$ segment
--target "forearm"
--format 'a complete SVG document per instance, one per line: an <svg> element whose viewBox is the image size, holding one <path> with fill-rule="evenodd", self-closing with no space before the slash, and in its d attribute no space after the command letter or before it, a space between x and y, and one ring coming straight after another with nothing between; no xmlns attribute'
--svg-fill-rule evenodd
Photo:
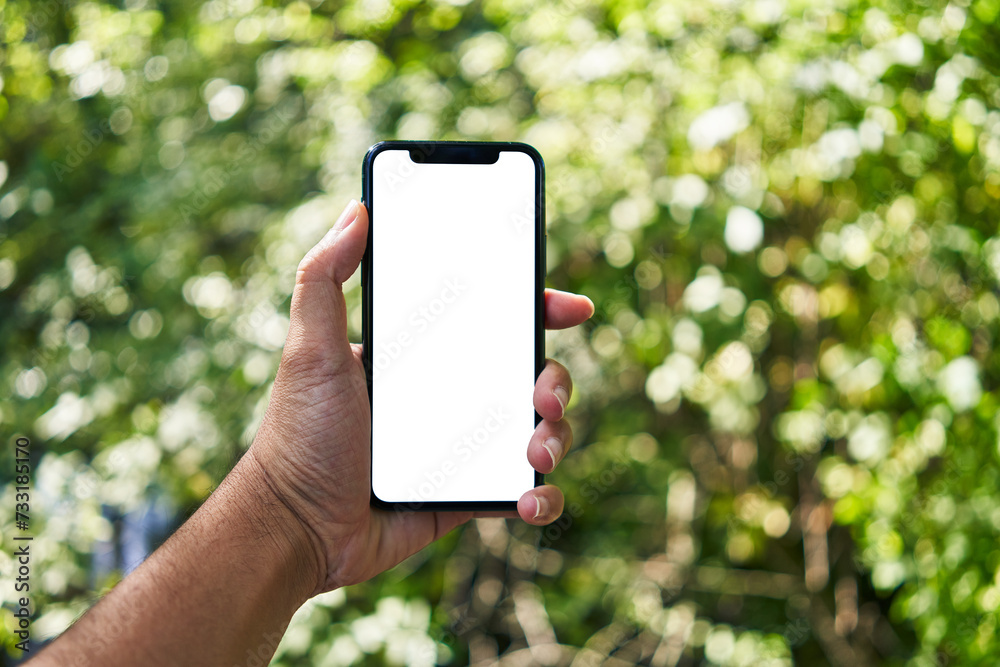
<svg viewBox="0 0 1000 667"><path fill-rule="evenodd" d="M79 665L228 665L252 663L250 656L266 665L295 610L312 594L316 586L317 556L308 543L303 543L289 528L295 517L270 492L261 470L250 455L243 458L208 500L170 539L31 663L32 667Z"/></svg>

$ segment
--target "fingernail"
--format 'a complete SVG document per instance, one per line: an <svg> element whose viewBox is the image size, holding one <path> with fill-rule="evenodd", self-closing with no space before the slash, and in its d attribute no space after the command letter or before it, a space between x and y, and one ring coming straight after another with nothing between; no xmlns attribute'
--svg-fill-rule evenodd
<svg viewBox="0 0 1000 667"><path fill-rule="evenodd" d="M552 392L562 408L560 419L565 415L566 406L567 406L569 398L567 390L561 386L556 386Z"/></svg>
<svg viewBox="0 0 1000 667"><path fill-rule="evenodd" d="M588 319L593 316L596 311L596 307L592 300L588 297L586 297L591 307L591 312L589 316L588 315Z"/></svg>
<svg viewBox="0 0 1000 667"><path fill-rule="evenodd" d="M545 514L548 510L548 501L544 496L535 495L536 505L536 511L533 519L536 519Z"/></svg>
<svg viewBox="0 0 1000 667"><path fill-rule="evenodd" d="M552 460L552 468L554 469L556 466L562 451L562 444L560 440L554 437L549 437L542 444L542 446L547 452Z"/></svg>
<svg viewBox="0 0 1000 667"><path fill-rule="evenodd" d="M356 199L352 199L334 225L334 229L338 231L342 231L348 227L357 219L359 211L359 204Z"/></svg>

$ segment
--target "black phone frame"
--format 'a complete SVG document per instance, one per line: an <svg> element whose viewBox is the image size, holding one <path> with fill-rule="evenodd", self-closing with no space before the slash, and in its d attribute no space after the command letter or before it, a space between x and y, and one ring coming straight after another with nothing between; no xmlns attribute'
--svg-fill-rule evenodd
<svg viewBox="0 0 1000 667"><path fill-rule="evenodd" d="M544 340L546 252L544 165L541 155L530 145L517 142L427 141L382 141L372 146L364 157L362 168L362 202L367 209L369 220L367 243L361 264L362 278L362 335L363 361L369 398L370 414L374 420L372 381L373 356L372 351L373 308L372 291L373 228L376 220L375 206L372 200L372 186L374 159L379 153L389 150L409 150L412 161L421 162L464 164L488 164L496 162L501 151L511 151L525 153L531 158L535 167L535 375L536 381L545 364ZM442 501L398 502L384 501L376 496L372 487L371 458L369 472L370 504L377 509L399 511L516 511L518 501ZM534 470L534 482L536 487L544 484L544 474ZM535 410L535 427L540 423L541 417ZM369 450L371 456L373 443L370 439Z"/></svg>

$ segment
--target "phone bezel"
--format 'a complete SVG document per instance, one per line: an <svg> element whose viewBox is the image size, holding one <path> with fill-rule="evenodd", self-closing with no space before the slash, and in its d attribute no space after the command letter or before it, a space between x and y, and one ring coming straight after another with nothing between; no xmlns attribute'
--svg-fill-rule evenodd
<svg viewBox="0 0 1000 667"><path fill-rule="evenodd" d="M372 200L372 184L374 160L379 153L388 150L409 150L413 159L414 151L425 161L458 164L479 164L496 162L501 151L525 152L533 161L535 173L535 328L535 381L544 367L544 297L546 266L546 247L544 180L544 165L541 155L530 145L518 142L416 141L383 141L371 146L364 159L362 169L362 200L368 212L369 222L367 245L361 264L362 276L362 334L363 360L372 418L374 419L372 384L372 269L373 229L376 217L375 204ZM480 510L493 511L516 510L517 500L479 501L426 501L418 503L385 501L377 497L372 486L372 470L370 464L369 483L372 506L385 510L408 511L449 511ZM534 476L535 487L544 484L544 475L536 470ZM535 426L542 420L535 410ZM369 450L371 455L374 442L370 439Z"/></svg>

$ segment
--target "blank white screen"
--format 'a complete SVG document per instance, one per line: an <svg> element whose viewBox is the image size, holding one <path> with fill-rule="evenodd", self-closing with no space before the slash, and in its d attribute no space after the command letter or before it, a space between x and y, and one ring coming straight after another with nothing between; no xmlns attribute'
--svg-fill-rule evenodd
<svg viewBox="0 0 1000 667"><path fill-rule="evenodd" d="M373 209L372 274L372 482L375 495L386 502L515 501L534 484L534 472L526 458L527 444L535 426L533 405L535 324L535 165L528 154L502 150L495 165L413 163L407 150L385 150L374 157L371 190Z"/></svg>

